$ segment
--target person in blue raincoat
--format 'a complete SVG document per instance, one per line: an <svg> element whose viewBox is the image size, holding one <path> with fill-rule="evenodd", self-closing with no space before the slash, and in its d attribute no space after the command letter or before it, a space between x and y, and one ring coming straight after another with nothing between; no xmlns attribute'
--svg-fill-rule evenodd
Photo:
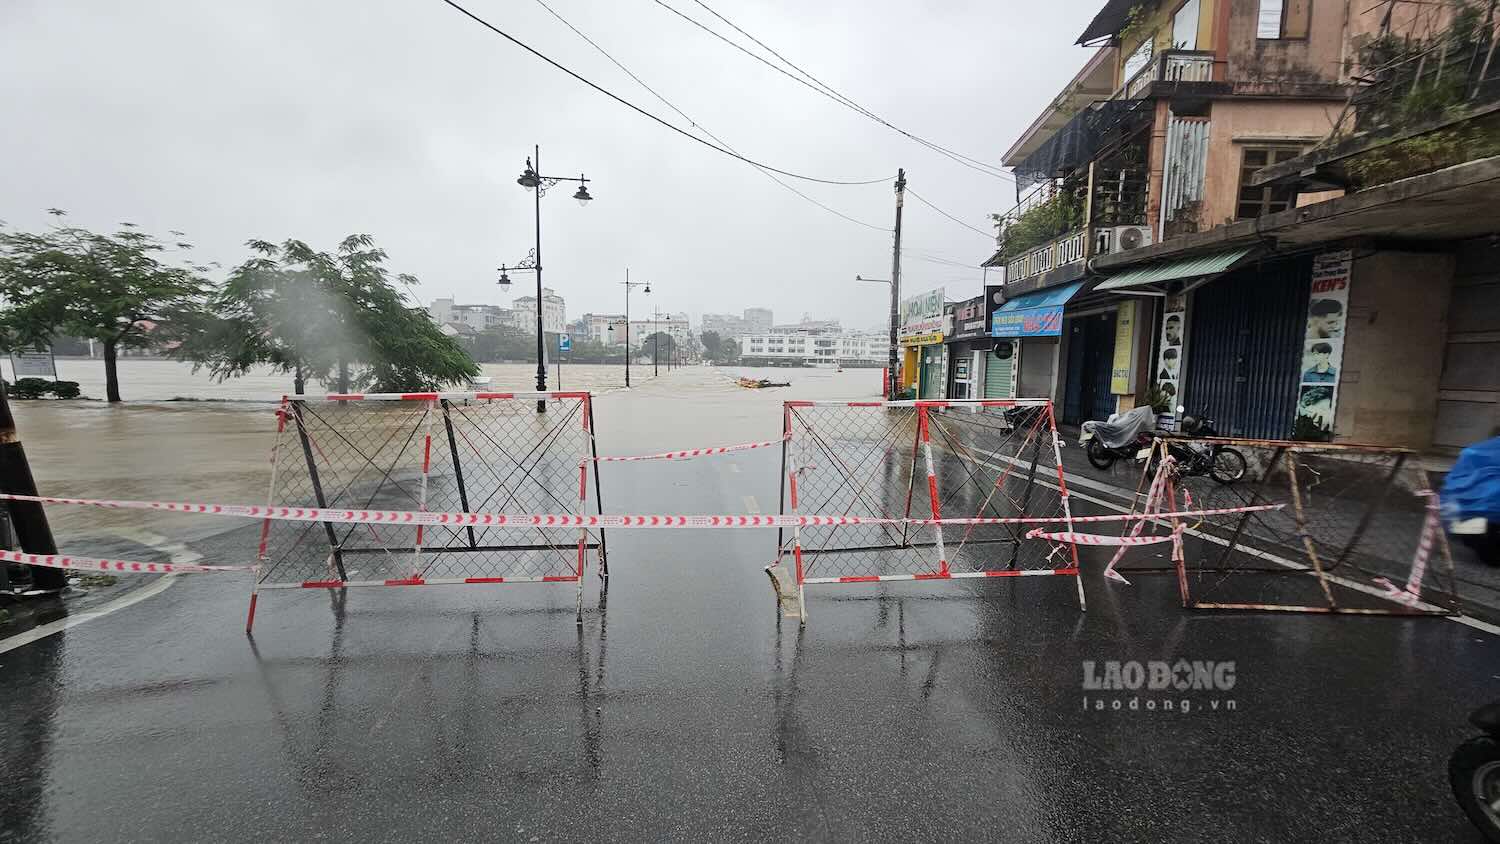
<svg viewBox="0 0 1500 844"><path fill-rule="evenodd" d="M1440 499L1444 518L1450 523L1480 518L1487 519L1487 527L1483 532L1454 534L1472 548L1487 565L1500 566L1500 428L1496 428L1491 438L1465 447L1444 481Z"/></svg>

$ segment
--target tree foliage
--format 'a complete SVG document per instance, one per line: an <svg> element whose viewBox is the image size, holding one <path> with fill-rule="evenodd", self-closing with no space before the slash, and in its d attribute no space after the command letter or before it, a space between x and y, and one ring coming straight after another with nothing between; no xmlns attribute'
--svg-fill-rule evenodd
<svg viewBox="0 0 1500 844"><path fill-rule="evenodd" d="M170 246L124 222L116 233L102 234L59 222L43 232L0 232L0 297L5 302L0 314L0 343L9 348L49 343L57 335L96 339L103 344L107 397L110 402L121 401L117 371L117 355L120 348L166 348L180 342L200 312L208 286L201 274L209 268L192 265L172 265L163 260ZM180 250L191 249L191 244L176 242L171 247ZM54 208L49 212L60 220L65 213Z"/></svg>
<svg viewBox="0 0 1500 844"><path fill-rule="evenodd" d="M211 300L212 315L205 317L194 336L177 352L221 379L242 375L259 364L293 374L297 392L311 379L342 392L357 388L394 391L426 390L464 381L479 371L461 344L443 334L422 309L415 307L385 267L386 253L367 235L350 235L331 253L317 251L300 240L289 240L279 245L257 240L248 242L255 256L236 267ZM404 287L416 282L409 274L394 277Z"/></svg>

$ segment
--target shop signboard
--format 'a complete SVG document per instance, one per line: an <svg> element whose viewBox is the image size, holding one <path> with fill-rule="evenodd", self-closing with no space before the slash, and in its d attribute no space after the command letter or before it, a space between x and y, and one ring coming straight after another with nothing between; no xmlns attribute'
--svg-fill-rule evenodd
<svg viewBox="0 0 1500 844"><path fill-rule="evenodd" d="M1185 358L1183 353L1187 311L1187 296L1181 293L1167 296L1164 302L1164 314L1158 354L1154 374L1154 385L1166 394L1172 410L1169 414L1175 419L1175 408L1183 402L1182 387Z"/></svg>
<svg viewBox="0 0 1500 844"><path fill-rule="evenodd" d="M1117 311L1111 378L1111 393L1117 395L1127 395L1134 392L1134 367L1135 329L1137 313L1137 302L1128 300L1119 304Z"/></svg>
<svg viewBox="0 0 1500 844"><path fill-rule="evenodd" d="M949 342L984 338L988 336L988 328L985 296L980 296L952 305L951 330L945 336L945 341Z"/></svg>
<svg viewBox="0 0 1500 844"><path fill-rule="evenodd" d="M1332 441L1347 316L1352 256L1350 249L1318 254L1313 260L1311 288L1299 376L1297 411L1293 438L1301 440Z"/></svg>
<svg viewBox="0 0 1500 844"><path fill-rule="evenodd" d="M943 333L945 294L944 288L938 288L904 299L901 304L898 336L900 345L905 346L929 345L943 342Z"/></svg>
<svg viewBox="0 0 1500 844"><path fill-rule="evenodd" d="M57 380L54 356L51 346L28 349L17 349L10 352L10 362L15 379L33 377Z"/></svg>

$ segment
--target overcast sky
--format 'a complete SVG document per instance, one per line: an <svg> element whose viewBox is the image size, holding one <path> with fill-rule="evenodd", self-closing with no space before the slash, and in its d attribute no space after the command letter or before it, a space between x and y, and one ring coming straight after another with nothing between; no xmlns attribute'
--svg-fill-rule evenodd
<svg viewBox="0 0 1500 844"><path fill-rule="evenodd" d="M809 314L862 328L884 322L886 288L853 283L854 274L889 278L891 235L847 222L794 195L757 170L683 138L585 87L436 0L254 0L234 4L192 0L5 0L0 3L0 217L15 229L41 227L48 207L66 208L75 223L99 229L130 220L154 231L185 230L202 260L232 265L245 258L244 240L299 238L326 249L348 232L370 233L389 252L393 269L418 275L420 302L450 294L465 302L506 304L493 268L523 258L533 242L531 195L514 183L534 143L541 145L545 173L589 176L596 201L580 209L564 183L541 202L546 283L566 298L569 316L620 310L625 268L656 292L631 304L701 314L768 305L781 323ZM992 164L1088 58L1074 42L1101 0L1017 4L995 0L705 0L710 6L809 72L897 126ZM790 183L842 213L887 229L892 224L894 171L904 165L911 189L983 232L989 214L1014 202L1013 183L964 168L772 71L648 0L545 0L549 5L683 111L747 156L786 170L832 179L888 181L861 187ZM904 228L906 293L944 286L951 300L980 294L981 262L994 244L908 198ZM683 122L533 0L461 0L470 10L583 75L653 112ZM738 39L692 0L661 0Z"/></svg>

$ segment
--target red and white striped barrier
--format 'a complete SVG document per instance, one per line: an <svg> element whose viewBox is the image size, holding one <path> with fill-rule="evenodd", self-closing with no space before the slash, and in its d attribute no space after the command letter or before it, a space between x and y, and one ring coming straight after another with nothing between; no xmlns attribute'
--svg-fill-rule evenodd
<svg viewBox="0 0 1500 844"><path fill-rule="evenodd" d="M775 447L783 444L789 435L775 440L722 446L698 448L644 455L626 456L614 456L592 457L593 462L630 462L656 460L666 460L692 458Z"/></svg>
<svg viewBox="0 0 1500 844"><path fill-rule="evenodd" d="M1136 546L1172 542L1176 538L1174 534L1147 536L1116 536L1087 534L1071 532L1048 533L1039 528L1027 532L1026 539L1041 539L1061 543L1096 546Z"/></svg>
<svg viewBox="0 0 1500 844"><path fill-rule="evenodd" d="M511 392L482 392L424 392L402 393L332 393L319 396L291 395L283 396L283 400L300 401L326 401L337 402L360 401L430 401L445 400L452 401L475 400L547 400L584 399L590 397L590 393L581 391Z"/></svg>
<svg viewBox="0 0 1500 844"><path fill-rule="evenodd" d="M192 573L253 571L256 567L252 565L206 565L144 562L140 561L103 559L61 554L35 554L16 551L0 550L0 560L27 565L62 569L133 573Z"/></svg>
<svg viewBox="0 0 1500 844"><path fill-rule="evenodd" d="M650 529L685 528L753 528L876 525L965 525L1054 524L1070 522L1124 522L1173 517L1191 517L1279 509L1284 505L1275 504L1246 507L1143 514L1112 514L1092 516L907 518L830 515L623 515L525 514L349 509L97 499L0 494L0 499L49 504L87 506L110 509L134 509L202 515L214 515L283 521L424 526L545 528L562 527Z"/></svg>

